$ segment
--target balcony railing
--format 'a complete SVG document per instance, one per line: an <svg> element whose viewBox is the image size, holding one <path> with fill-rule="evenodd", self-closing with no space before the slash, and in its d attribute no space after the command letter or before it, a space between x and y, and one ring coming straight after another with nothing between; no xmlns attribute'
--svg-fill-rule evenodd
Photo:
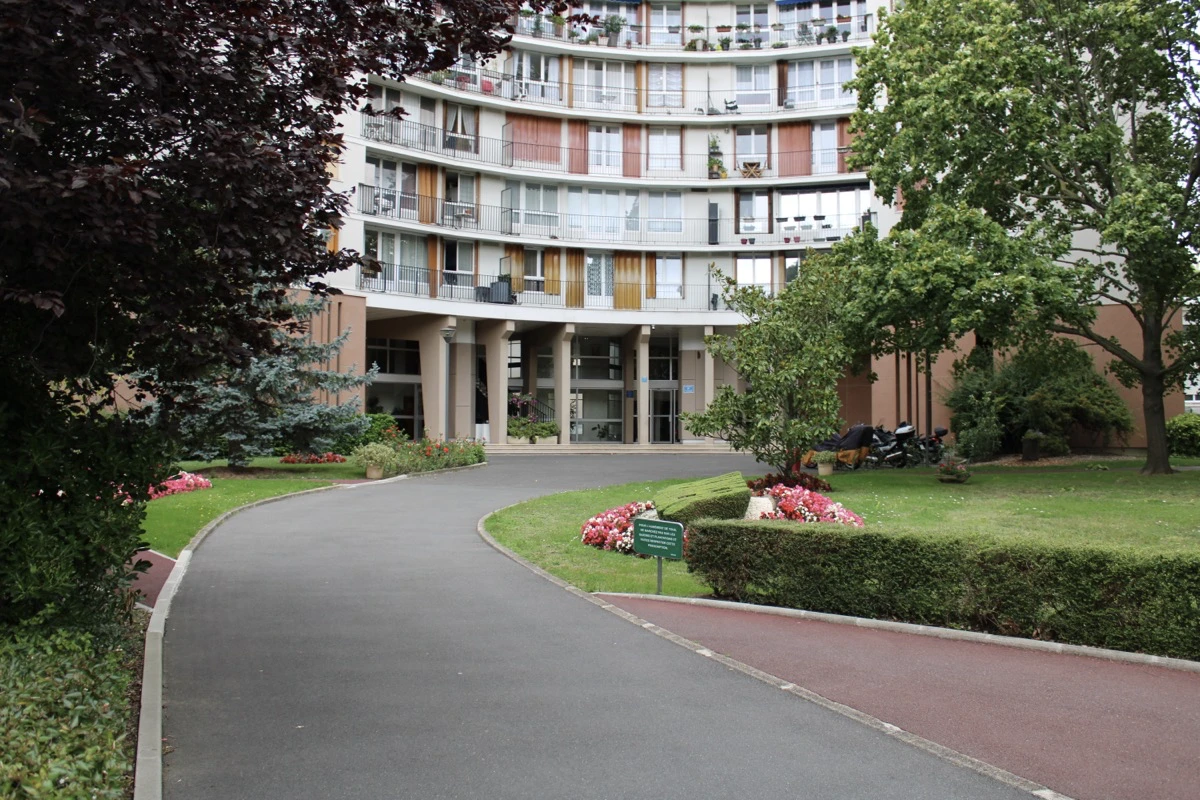
<svg viewBox="0 0 1200 800"><path fill-rule="evenodd" d="M601 111L637 113L652 116L769 114L856 107L857 95L837 85L773 88L746 86L715 93L704 90L637 89L621 85L607 86L576 85L572 87L561 81L532 80L513 74L483 68L458 66L452 69L415 76L422 80L465 92L538 105L576 108Z"/></svg>
<svg viewBox="0 0 1200 800"><path fill-rule="evenodd" d="M777 23L766 26L751 26L740 28L731 25L715 26L668 26L626 25L618 35L610 37L604 34L601 25L588 28L566 24L555 24L547 15L535 14L518 16L511 20L517 35L599 46L666 51L697 51L727 49L780 49L869 40L876 29L872 14L806 20L787 24Z"/></svg>
<svg viewBox="0 0 1200 800"><path fill-rule="evenodd" d="M629 214L618 216L595 215L549 210L526 210L443 199L361 184L358 188L358 211L366 215L433 226L453 232L497 234L518 237L519 241L542 240L614 247L633 244L654 245L665 248L693 249L699 246L727 246L764 244L804 246L838 241L856 229L863 221L856 215L813 215L703 219Z"/></svg>
<svg viewBox="0 0 1200 800"><path fill-rule="evenodd" d="M448 271L436 272L423 267L380 263L376 272L360 274L358 288L366 291L426 298L501 305L519 305L529 307L617 310L702 311L727 310L717 282L644 284L611 281L611 274L590 274L581 279L525 278L502 274L485 275Z"/></svg>
<svg viewBox="0 0 1200 800"><path fill-rule="evenodd" d="M744 154L738 158L698 153L666 155L572 148L556 145L536 144L458 133L384 115L365 114L361 114L361 128L364 138L460 161L487 164L561 174L604 175L669 180L720 177L719 169L710 166L713 157L726 172L726 177L772 178L845 173L847 148L779 152L769 156Z"/></svg>

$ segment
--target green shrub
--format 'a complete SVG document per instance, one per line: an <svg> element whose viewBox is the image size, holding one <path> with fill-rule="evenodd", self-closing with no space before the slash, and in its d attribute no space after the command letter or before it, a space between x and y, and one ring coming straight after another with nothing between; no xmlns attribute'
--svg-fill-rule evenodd
<svg viewBox="0 0 1200 800"><path fill-rule="evenodd" d="M510 417L507 421L507 433L509 437L527 439L531 442L539 438L557 437L561 429L556 421L538 422L528 417Z"/></svg>
<svg viewBox="0 0 1200 800"><path fill-rule="evenodd" d="M959 628L1194 659L1200 658L1200 557L1193 555L1147 555L1119 549L1086 548L977 536L893 535L835 525L761 521L699 520L691 523L687 556L688 570L699 574L719 595L745 601L833 613Z"/></svg>
<svg viewBox="0 0 1200 800"><path fill-rule="evenodd" d="M366 414L368 426L360 435L342 437L334 445L333 452L344 455L352 452L360 446L375 443L383 443L388 444L398 431L394 418L390 414L380 413Z"/></svg>
<svg viewBox="0 0 1200 800"><path fill-rule="evenodd" d="M693 520L703 517L718 519L740 519L746 511L751 493L741 473L733 472L719 476L675 485L662 489L653 500L661 518L688 524Z"/></svg>
<svg viewBox="0 0 1200 800"><path fill-rule="evenodd" d="M131 747L125 738L131 712L128 694L139 644L132 630L122 647L105 646L100 638L81 632L36 628L10 629L0 630L0 797L91 798L122 800L127 796L126 777L132 768Z"/></svg>
<svg viewBox="0 0 1200 800"><path fill-rule="evenodd" d="M410 474L471 465L486 462L486 453L482 443L473 439L436 440L426 437L416 441L403 441L396 444L397 467L403 474Z"/></svg>
<svg viewBox="0 0 1200 800"><path fill-rule="evenodd" d="M1200 457L1200 414L1185 413L1174 417L1166 422L1167 436L1169 451L1172 455L1183 456Z"/></svg>
<svg viewBox="0 0 1200 800"><path fill-rule="evenodd" d="M356 448L349 457L349 461L356 465L365 469L372 466L381 468L385 475L396 471L398 463L396 450L391 446L381 443L371 443Z"/></svg>

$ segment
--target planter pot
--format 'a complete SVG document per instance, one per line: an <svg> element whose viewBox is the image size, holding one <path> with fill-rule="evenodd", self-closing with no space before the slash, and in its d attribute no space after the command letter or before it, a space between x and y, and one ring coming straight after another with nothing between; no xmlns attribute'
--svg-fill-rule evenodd
<svg viewBox="0 0 1200 800"><path fill-rule="evenodd" d="M970 477L960 477L945 475L937 475L939 482L946 483L965 483Z"/></svg>
<svg viewBox="0 0 1200 800"><path fill-rule="evenodd" d="M817 466L818 475L824 477L833 475L835 464L833 463L818 463Z"/></svg>
<svg viewBox="0 0 1200 800"><path fill-rule="evenodd" d="M1040 457L1040 442L1036 439L1022 439L1022 461L1037 461Z"/></svg>
<svg viewBox="0 0 1200 800"><path fill-rule="evenodd" d="M368 465L366 468L366 478L369 480L378 480L383 478L383 469L381 466L373 465Z"/></svg>

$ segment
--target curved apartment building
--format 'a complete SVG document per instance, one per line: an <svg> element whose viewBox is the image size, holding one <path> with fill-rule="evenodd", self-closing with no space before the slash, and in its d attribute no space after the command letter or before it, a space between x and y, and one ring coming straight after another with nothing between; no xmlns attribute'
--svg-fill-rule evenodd
<svg viewBox="0 0 1200 800"><path fill-rule="evenodd" d="M547 15L521 13L509 48L487 64L467 62L399 84L372 79L372 109L405 108L405 119L361 112L344 119L346 148L334 188L352 191L353 206L335 242L373 256L381 268L331 278L346 293L329 324L355 330L343 361L377 362L382 374L367 394L368 409L390 413L413 435L478 436L501 442L511 392L534 395L540 412L561 422L561 442L672 443L697 441L678 416L702 408L720 387L739 378L704 350L705 335L743 322L723 305L713 270L775 292L800 270L807 250L827 248L869 219L888 227L863 173L848 170L848 119L857 98L843 86L855 74L852 48L869 42L880 3L861 0L734 4L733 2L591 2L580 10L607 22L588 31ZM864 383L846 389L844 417L870 420L871 388Z"/></svg>

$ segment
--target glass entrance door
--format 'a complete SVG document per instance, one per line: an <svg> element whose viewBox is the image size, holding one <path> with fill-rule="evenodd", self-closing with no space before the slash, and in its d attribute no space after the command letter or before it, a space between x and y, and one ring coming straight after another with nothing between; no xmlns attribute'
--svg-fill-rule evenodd
<svg viewBox="0 0 1200 800"><path fill-rule="evenodd" d="M651 413L650 418L651 442L671 444L678 442L677 429L677 389L651 389L650 398Z"/></svg>

